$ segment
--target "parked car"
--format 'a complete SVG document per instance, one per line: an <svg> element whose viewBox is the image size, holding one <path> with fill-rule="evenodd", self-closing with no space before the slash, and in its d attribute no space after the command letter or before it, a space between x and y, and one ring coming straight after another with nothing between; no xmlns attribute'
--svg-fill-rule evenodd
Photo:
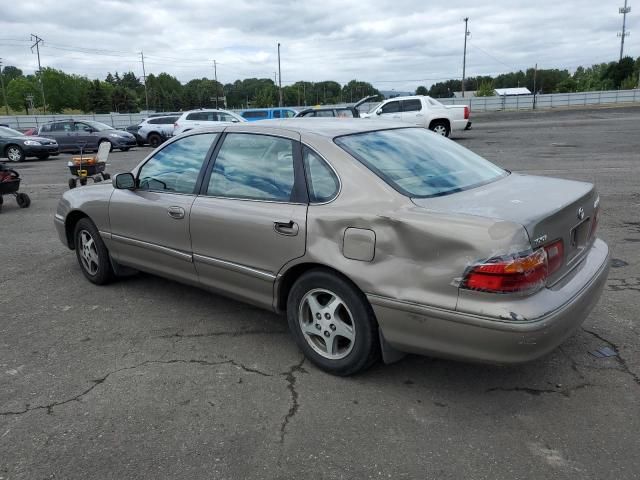
<svg viewBox="0 0 640 480"><path fill-rule="evenodd" d="M359 107L363 104L377 98L379 95L371 95L363 98L351 106L323 107L318 106L301 110L296 115L296 117L327 117L350 118L360 118L361 114L360 115Z"/></svg>
<svg viewBox="0 0 640 480"><path fill-rule="evenodd" d="M364 118L372 118L399 121L427 128L441 135L448 137L452 131L459 131L471 129L470 112L469 106L455 105L451 106L445 105L430 97L426 96L416 95L417 96L398 97L386 100L374 107L367 113L360 116Z"/></svg>
<svg viewBox="0 0 640 480"><path fill-rule="evenodd" d="M22 131L23 134L29 136L33 136L38 134L38 128L36 127L30 127L32 128L28 128Z"/></svg>
<svg viewBox="0 0 640 480"><path fill-rule="evenodd" d="M290 108L258 108L254 109L241 110L240 115L248 121L253 121L269 119L291 118L295 116L297 112L297 110Z"/></svg>
<svg viewBox="0 0 640 480"><path fill-rule="evenodd" d="M0 127L0 155L12 162L19 162L24 160L28 157L36 157L42 160L46 159L50 156L59 154L59 150L57 142L51 139L34 136L28 136L16 130L5 127Z"/></svg>
<svg viewBox="0 0 640 480"><path fill-rule="evenodd" d="M137 125L130 125L126 127L125 126L125 131L133 135L134 135L135 138L138 146L144 146L145 142L142 138L138 133L139 130L141 125L139 124L135 124Z"/></svg>
<svg viewBox="0 0 640 480"><path fill-rule="evenodd" d="M64 192L54 219L61 242L75 251L82 272L90 282L103 285L132 267L215 291L286 315L294 337L304 354L321 368L340 376L362 371L381 356L388 362L405 352L504 364L533 360L553 350L583 322L601 295L609 270L609 249L595 234L599 216L599 196L590 183L510 173L461 146L424 129L390 122L290 120L264 125L221 125L173 138L142 161L132 172L116 174L112 182Z"/></svg>
<svg viewBox="0 0 640 480"><path fill-rule="evenodd" d="M201 128L215 125L221 122L235 123L248 121L241 116L230 111L219 109L199 109L185 112L179 118L174 125L173 135L178 135L189 130Z"/></svg>
<svg viewBox="0 0 640 480"><path fill-rule="evenodd" d="M174 124L181 115L175 115L173 116L159 116L146 119L141 122L137 131L137 135L144 145L148 143L151 147L155 148L158 146L173 134Z"/></svg>
<svg viewBox="0 0 640 480"><path fill-rule="evenodd" d="M109 142L112 149L116 148L122 151L127 151L132 147L137 145L135 136L128 132L117 130L110 126L100 122L88 120L76 121L72 119L50 122L42 125L39 129L39 136L56 140L61 151L78 151L81 147L86 150L97 150L102 142Z"/></svg>

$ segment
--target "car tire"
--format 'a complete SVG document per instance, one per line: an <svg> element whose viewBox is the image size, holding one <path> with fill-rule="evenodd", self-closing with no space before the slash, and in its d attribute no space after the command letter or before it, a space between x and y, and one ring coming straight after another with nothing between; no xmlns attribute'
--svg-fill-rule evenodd
<svg viewBox="0 0 640 480"><path fill-rule="evenodd" d="M99 149L101 145L105 142L109 143L110 145L110 152L113 151L113 145L110 141L106 139L103 139L99 141L98 145L98 149Z"/></svg>
<svg viewBox="0 0 640 480"><path fill-rule="evenodd" d="M438 134L447 137L449 137L450 133L450 128L446 121L435 121L430 124L429 129Z"/></svg>
<svg viewBox="0 0 640 480"><path fill-rule="evenodd" d="M298 345L308 359L323 370L338 376L348 376L365 370L378 360L380 353L377 322L373 310L363 293L349 281L335 273L322 269L314 269L302 275L294 284L289 293L287 303L287 316L289 327Z"/></svg>
<svg viewBox="0 0 640 480"><path fill-rule="evenodd" d="M40 160L46 160L51 156L48 154L42 154L44 155L39 155L36 157Z"/></svg>
<svg viewBox="0 0 640 480"><path fill-rule="evenodd" d="M5 150L5 154L9 161L14 162L20 162L24 161L25 157L24 151L20 146L16 145L9 145Z"/></svg>
<svg viewBox="0 0 640 480"><path fill-rule="evenodd" d="M76 188L77 184L76 183L76 179L74 178L70 178L68 181L68 183L69 189L73 189Z"/></svg>
<svg viewBox="0 0 640 480"><path fill-rule="evenodd" d="M85 217L79 220L76 225L74 231L74 241L77 260L84 275L91 282L97 285L104 285L110 282L114 276L109 253L102 239L96 226L90 219Z"/></svg>
<svg viewBox="0 0 640 480"><path fill-rule="evenodd" d="M153 148L157 148L162 142L162 139L160 135L156 133L153 133L148 136L148 141L149 145Z"/></svg>

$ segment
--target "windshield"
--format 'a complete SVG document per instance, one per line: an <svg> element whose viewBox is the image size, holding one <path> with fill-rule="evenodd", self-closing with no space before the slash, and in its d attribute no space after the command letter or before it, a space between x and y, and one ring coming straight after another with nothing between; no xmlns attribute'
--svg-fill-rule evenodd
<svg viewBox="0 0 640 480"><path fill-rule="evenodd" d="M427 197L438 196L463 190L491 182L508 174L507 172L467 149L444 137L437 135L422 128L403 128L399 129L368 132L339 137L334 140L341 147L375 173L397 191L409 197Z"/></svg>
<svg viewBox="0 0 640 480"><path fill-rule="evenodd" d="M100 122L92 121L83 121L83 123L85 123L89 125L94 129L98 131L107 130L113 130L114 128L110 126Z"/></svg>
<svg viewBox="0 0 640 480"><path fill-rule="evenodd" d="M23 136L24 134L20 132L10 128L6 127L0 127L0 137L8 137Z"/></svg>

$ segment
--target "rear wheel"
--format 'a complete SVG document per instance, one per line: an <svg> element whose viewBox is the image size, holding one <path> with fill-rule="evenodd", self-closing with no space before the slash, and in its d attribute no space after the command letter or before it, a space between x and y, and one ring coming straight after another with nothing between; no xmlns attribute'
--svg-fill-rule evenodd
<svg viewBox="0 0 640 480"><path fill-rule="evenodd" d="M5 152L7 157L9 161L14 162L20 162L24 160L25 156L24 152L22 148L16 145L11 145L7 147Z"/></svg>
<svg viewBox="0 0 640 480"><path fill-rule="evenodd" d="M155 133L151 133L148 137L148 141L150 146L154 148L158 147L162 142L162 139L159 134Z"/></svg>
<svg viewBox="0 0 640 480"><path fill-rule="evenodd" d="M311 270L298 279L289 293L287 305L287 314L289 326L298 345L309 359L320 368L335 375L345 376L354 374L370 367L379 358L378 328L373 311L366 298L358 289L345 279L331 272L324 270Z"/></svg>
<svg viewBox="0 0 640 480"><path fill-rule="evenodd" d="M77 223L74 230L75 248L77 258L83 273L88 280L93 283L99 285L103 285L109 283L113 277L113 272L107 248L101 238L97 228L93 222L88 218L82 218Z"/></svg>
<svg viewBox="0 0 640 480"><path fill-rule="evenodd" d="M429 128L436 133L443 136L448 137L450 133L450 128L447 122L443 121L436 121L432 122Z"/></svg>
<svg viewBox="0 0 640 480"><path fill-rule="evenodd" d="M22 208L27 208L30 206L31 202L30 197L25 193L18 193L16 196L16 200L19 207Z"/></svg>

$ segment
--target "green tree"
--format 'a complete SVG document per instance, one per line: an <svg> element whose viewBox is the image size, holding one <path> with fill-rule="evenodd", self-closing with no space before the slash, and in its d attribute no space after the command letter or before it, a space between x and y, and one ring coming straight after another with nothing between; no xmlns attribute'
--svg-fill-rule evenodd
<svg viewBox="0 0 640 480"><path fill-rule="evenodd" d="M86 93L86 105L87 111L98 113L109 113L111 110L111 98L109 89L110 85L108 83L95 79L90 85Z"/></svg>
<svg viewBox="0 0 640 480"><path fill-rule="evenodd" d="M28 104L26 99L29 95L33 96L33 103L35 108L41 106L41 99L38 85L35 83L33 78L18 77L11 80L6 87L7 99L10 107L15 110L27 110L27 106Z"/></svg>
<svg viewBox="0 0 640 480"><path fill-rule="evenodd" d="M479 86L474 94L478 97L486 97L495 96L495 90L491 81L483 81Z"/></svg>
<svg viewBox="0 0 640 480"><path fill-rule="evenodd" d="M23 76L22 70L14 66L6 65L8 66L3 67L2 72L3 78L6 85L12 80Z"/></svg>
<svg viewBox="0 0 640 480"><path fill-rule="evenodd" d="M424 86L420 86L416 89L415 94L416 95L428 95L428 89Z"/></svg>

